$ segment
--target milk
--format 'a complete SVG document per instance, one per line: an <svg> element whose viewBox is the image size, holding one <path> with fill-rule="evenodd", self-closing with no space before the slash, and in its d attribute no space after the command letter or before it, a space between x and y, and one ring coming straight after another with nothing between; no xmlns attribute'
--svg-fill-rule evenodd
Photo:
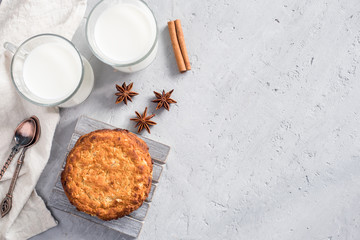
<svg viewBox="0 0 360 240"><path fill-rule="evenodd" d="M116 64L124 64L131 63L140 59L149 53L156 39L157 28L155 20L149 9L141 4L133 4L124 2L122 3L118 3L104 10L100 15L96 21L94 29L94 38L97 47L105 58L109 59ZM142 65L134 66L136 70L145 67L150 64L156 54L156 49L152 49L154 50L149 54L148 59L143 59ZM135 70L130 68L129 67L128 71Z"/></svg>
<svg viewBox="0 0 360 240"><path fill-rule="evenodd" d="M53 42L45 43L37 47L30 52L25 60L23 68L23 78L26 86L30 92L40 98L51 100L59 100L64 99L73 93L77 87L82 76L82 65L79 56L74 48L67 43Z"/></svg>

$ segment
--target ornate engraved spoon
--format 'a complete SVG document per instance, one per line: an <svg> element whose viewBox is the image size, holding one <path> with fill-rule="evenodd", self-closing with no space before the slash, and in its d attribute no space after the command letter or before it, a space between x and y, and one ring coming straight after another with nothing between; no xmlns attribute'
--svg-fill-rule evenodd
<svg viewBox="0 0 360 240"><path fill-rule="evenodd" d="M24 120L17 126L17 127L15 131L14 140L16 145L13 147L11 152L8 158L0 172L0 181L3 176L9 165L16 154L20 149L29 145L33 140L35 136L35 131L34 129L36 124L34 119L33 118L29 118Z"/></svg>
<svg viewBox="0 0 360 240"><path fill-rule="evenodd" d="M38 142L41 132L40 122L38 118L36 116L32 116L30 119L34 120L35 125L34 130L34 137L32 141L26 146L24 148L17 162L16 170L15 171L8 192L3 200L0 205L1 209L1 217L3 217L9 213L11 209L12 205L12 199L13 195L12 194L14 190L18 176L24 160L26 150L31 147Z"/></svg>

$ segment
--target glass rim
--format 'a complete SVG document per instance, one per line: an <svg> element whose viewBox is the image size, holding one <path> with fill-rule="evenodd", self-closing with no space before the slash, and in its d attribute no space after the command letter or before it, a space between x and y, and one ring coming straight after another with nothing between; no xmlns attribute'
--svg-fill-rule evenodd
<svg viewBox="0 0 360 240"><path fill-rule="evenodd" d="M147 4L147 3L142 0L132 0L142 3L150 12L154 20L156 29L156 33L153 44L146 54L138 59L135 60L131 62L119 63L114 62L116 61L111 61L111 59L106 59L100 56L99 55L93 48L89 40L89 36L88 35L90 31L89 30L89 21L93 15L94 11L103 3L109 0L101 0L92 8L89 14L86 22L85 31L86 40L90 49L95 56L103 62L111 66L116 67L125 67L132 66L141 62L145 59L152 53L156 46L158 38L159 32L157 21L153 12Z"/></svg>
<svg viewBox="0 0 360 240"><path fill-rule="evenodd" d="M44 33L42 34L34 35L23 42L18 46L14 54L13 55L10 68L11 76L12 81L18 93L24 98L30 102L37 105L41 106L50 107L57 106L67 101L76 94L80 87L83 81L84 75L84 64L82 58L82 57L79 51L71 41L64 37L56 34L50 33ZM66 41L67 42L74 48L76 52L79 57L81 66L81 73L80 80L77 86L71 94L65 98L59 101L52 103L41 103L31 99L22 93L19 89L14 79L13 72L13 66L16 56L21 48L27 43L32 40L36 38L42 37L45 36L56 37Z"/></svg>

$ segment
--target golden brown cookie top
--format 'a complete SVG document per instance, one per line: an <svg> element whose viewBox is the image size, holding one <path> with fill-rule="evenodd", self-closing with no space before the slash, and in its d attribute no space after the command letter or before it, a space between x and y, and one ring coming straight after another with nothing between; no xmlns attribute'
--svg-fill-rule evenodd
<svg viewBox="0 0 360 240"><path fill-rule="evenodd" d="M122 129L111 130L105 129L95 131L80 137L73 148L68 155L66 165L61 176L62 185L69 200L79 210L91 215L95 215L104 220L112 220L126 215L140 207L147 197L151 188L152 174L152 164L150 155L146 143L134 134Z"/></svg>

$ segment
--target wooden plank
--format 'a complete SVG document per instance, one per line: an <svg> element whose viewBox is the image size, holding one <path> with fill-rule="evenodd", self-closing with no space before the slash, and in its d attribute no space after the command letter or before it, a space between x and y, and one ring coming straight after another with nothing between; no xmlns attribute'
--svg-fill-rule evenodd
<svg viewBox="0 0 360 240"><path fill-rule="evenodd" d="M78 135L83 135L93 131L106 128L111 129L117 128L116 127L109 124L98 121L84 116L81 116L78 121L75 128L75 133L80 134ZM170 147L166 145L147 138L137 135L139 137L144 140L147 144L149 148L149 152L153 160L162 164L164 164L165 163L170 150Z"/></svg>
<svg viewBox="0 0 360 240"><path fill-rule="evenodd" d="M59 190L64 191L63 188L61 181L61 174L58 178L57 182L56 180L55 188L57 188Z"/></svg>
<svg viewBox="0 0 360 240"><path fill-rule="evenodd" d="M163 168L162 166L156 163L154 163L153 166L153 182L158 182L161 176L161 175Z"/></svg>
<svg viewBox="0 0 360 240"><path fill-rule="evenodd" d="M68 152L69 151L74 147L77 141L80 137L81 135L77 133L73 133L67 148Z"/></svg>
<svg viewBox="0 0 360 240"><path fill-rule="evenodd" d="M117 128L111 125L82 115L83 116L80 116L77 123L75 127L75 132L81 134L79 135L83 135L93 131L106 128L111 129Z"/></svg>
<svg viewBox="0 0 360 240"><path fill-rule="evenodd" d="M149 194L146 200L147 202L151 202L155 191L156 189L156 185L154 184L152 184Z"/></svg>
<svg viewBox="0 0 360 240"><path fill-rule="evenodd" d="M165 164L168 155L170 150L170 147L166 145L159 143L147 138L137 135L140 138L144 140L147 144L149 148L149 152L151 156L151 157L154 161L159 163L161 164Z"/></svg>
<svg viewBox="0 0 360 240"><path fill-rule="evenodd" d="M61 173L65 167L66 163L67 155L68 157L68 153L67 151L65 158L65 160L63 162L62 167L60 171L59 175L59 177Z"/></svg>
<svg viewBox="0 0 360 240"><path fill-rule="evenodd" d="M147 214L148 210L150 206L150 204L146 202L142 202L144 203L136 210L129 214L129 216L140 221L144 221Z"/></svg>
<svg viewBox="0 0 360 240"><path fill-rule="evenodd" d="M112 229L133 237L137 237L140 232L142 226L142 222L138 221L133 218L127 217L120 218L115 220L108 221L104 221L98 218L79 211L72 205L70 203L66 196L63 192L57 189L53 189L53 192L50 198L49 206L50 206L59 210L64 211L76 216L81 217L92 222L108 227Z"/></svg>

